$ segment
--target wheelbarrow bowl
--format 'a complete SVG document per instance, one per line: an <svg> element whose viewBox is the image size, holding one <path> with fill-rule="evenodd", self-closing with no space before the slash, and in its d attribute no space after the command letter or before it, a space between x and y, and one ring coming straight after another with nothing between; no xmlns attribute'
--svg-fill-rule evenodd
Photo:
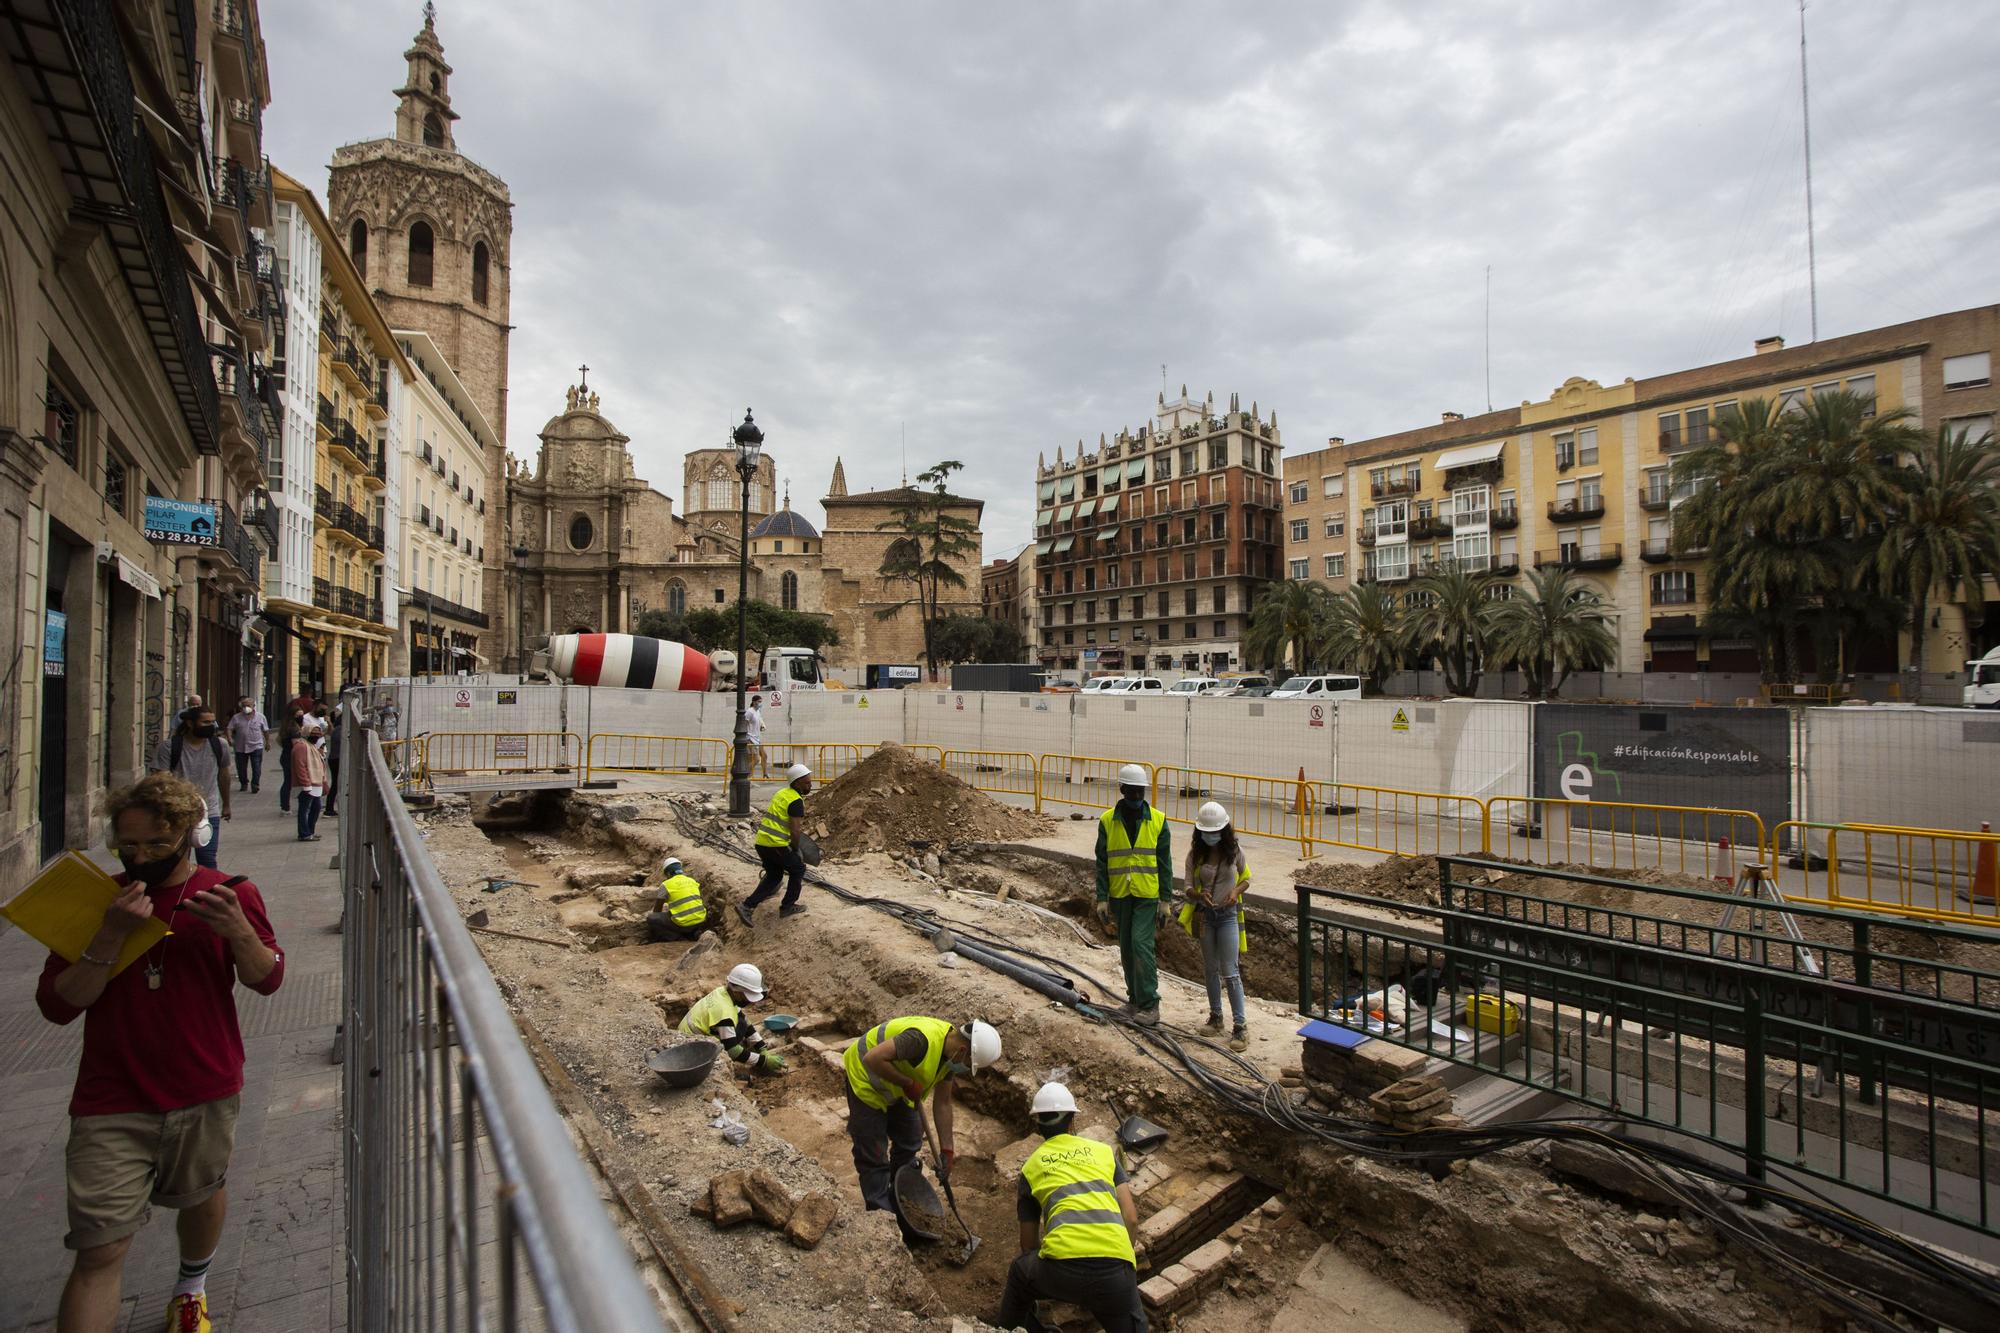
<svg viewBox="0 0 2000 1333"><path fill-rule="evenodd" d="M647 1067L671 1088L686 1088L697 1086L705 1080L721 1052L719 1043L703 1039L655 1049L646 1058Z"/></svg>
<svg viewBox="0 0 2000 1333"><path fill-rule="evenodd" d="M808 866L815 867L822 863L822 851L817 841L809 835L800 833L797 848L802 861Z"/></svg>
<svg viewBox="0 0 2000 1333"><path fill-rule="evenodd" d="M894 1184L898 1212L905 1225L924 1240L937 1241L944 1239L945 1205L919 1164L913 1163L902 1168L897 1174Z"/></svg>

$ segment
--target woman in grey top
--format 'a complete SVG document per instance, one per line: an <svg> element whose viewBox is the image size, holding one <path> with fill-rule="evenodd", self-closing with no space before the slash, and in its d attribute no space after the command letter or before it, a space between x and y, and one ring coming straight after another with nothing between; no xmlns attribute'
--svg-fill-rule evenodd
<svg viewBox="0 0 2000 1333"><path fill-rule="evenodd" d="M1251 880L1245 858L1226 810L1217 802L1207 802L1196 813L1196 833L1186 858L1183 879L1188 900L1184 921L1202 947L1210 1013L1203 1033L1218 1037L1223 1029L1221 991L1226 981L1234 1023L1229 1045L1235 1052L1247 1049L1246 1002L1238 961L1242 942L1242 898Z"/></svg>

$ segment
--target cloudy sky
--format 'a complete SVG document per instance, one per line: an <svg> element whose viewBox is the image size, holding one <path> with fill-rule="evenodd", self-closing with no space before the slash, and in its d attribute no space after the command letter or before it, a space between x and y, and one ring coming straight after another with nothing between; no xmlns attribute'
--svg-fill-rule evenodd
<svg viewBox="0 0 2000 1333"><path fill-rule="evenodd" d="M1572 373L1612 382L1746 355L1755 336L1809 337L1796 6L1783 0L1667 4L1509 3L875 3L443 0L439 9L462 150L510 182L515 208L509 448L527 457L582 361L646 476L679 502L679 455L717 442L752 405L799 508L814 520L836 454L856 491L898 482L905 431L911 472L945 457L966 463L961 491L987 498L986 555L1008 554L1029 537L1035 456L1148 420L1163 379L1274 408L1289 450L1393 431L1486 407L1482 290L1490 264L1492 402L1541 398ZM1821 336L2000 301L1999 27L1986 3L1817 0L1809 9ZM274 92L265 146L275 162L321 191L334 146L393 132L393 96L421 8L411 0L271 3L261 6Z"/></svg>

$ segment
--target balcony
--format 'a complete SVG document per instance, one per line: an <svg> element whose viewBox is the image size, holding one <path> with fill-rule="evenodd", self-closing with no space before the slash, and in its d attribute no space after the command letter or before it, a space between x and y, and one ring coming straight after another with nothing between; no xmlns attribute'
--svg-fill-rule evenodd
<svg viewBox="0 0 2000 1333"><path fill-rule="evenodd" d="M352 340L343 338L337 346L331 359L332 367L338 377L347 383L355 394L368 392L368 387L359 370L359 357L355 350Z"/></svg>
<svg viewBox="0 0 2000 1333"><path fill-rule="evenodd" d="M1497 458L1489 461L1450 468L1443 473L1443 486L1446 491L1477 485L1498 485L1504 478L1504 462Z"/></svg>
<svg viewBox="0 0 2000 1333"><path fill-rule="evenodd" d="M1490 572L1498 577L1510 577L1519 574L1521 565L1517 554L1503 553L1493 556Z"/></svg>
<svg viewBox="0 0 2000 1333"><path fill-rule="evenodd" d="M409 613L420 621L431 616L448 619L470 626L483 629L489 627L489 619L483 612L440 598L435 598L426 593L418 592L405 598L403 604Z"/></svg>
<svg viewBox="0 0 2000 1333"><path fill-rule="evenodd" d="M1388 479L1378 482L1371 480L1370 487L1371 496L1376 499L1393 498L1416 495L1420 489L1420 480L1402 479Z"/></svg>
<svg viewBox="0 0 2000 1333"><path fill-rule="evenodd" d="M1667 486L1646 486L1637 489L1637 503L1641 509L1656 512L1667 509L1671 502L1671 488Z"/></svg>
<svg viewBox="0 0 2000 1333"><path fill-rule="evenodd" d="M1516 505L1512 503L1497 506L1490 510L1489 525L1493 530L1513 530L1519 526L1519 514Z"/></svg>
<svg viewBox="0 0 2000 1333"><path fill-rule="evenodd" d="M1554 567L1577 570L1596 570L1613 568L1622 562L1622 545L1617 543L1587 546L1564 544L1555 551L1536 551L1533 565L1538 569Z"/></svg>
<svg viewBox="0 0 2000 1333"><path fill-rule="evenodd" d="M1651 590L1651 604L1655 606L1676 606L1693 605L1696 601L1694 590L1688 587L1656 587Z"/></svg>
<svg viewBox="0 0 2000 1333"><path fill-rule="evenodd" d="M338 320L331 306L322 306L319 329L324 351L331 355L336 351L341 341L338 326Z"/></svg>
<svg viewBox="0 0 2000 1333"><path fill-rule="evenodd" d="M249 98L255 96L257 85L254 48L243 8L232 0L216 0L213 11L213 45L217 80L225 95L232 98Z"/></svg>
<svg viewBox="0 0 2000 1333"><path fill-rule="evenodd" d="M1453 534L1453 528L1450 522L1441 518L1426 518L1413 521L1409 530L1411 539L1417 541L1450 538Z"/></svg>
<svg viewBox="0 0 2000 1333"><path fill-rule="evenodd" d="M336 459L357 470L365 471L369 465L366 455L369 448L349 422L341 420L328 443Z"/></svg>
<svg viewBox="0 0 2000 1333"><path fill-rule="evenodd" d="M1686 431L1663 431L1659 433L1659 451L1664 454L1675 454L1703 447L1713 442L1713 436L1706 425Z"/></svg>
<svg viewBox="0 0 2000 1333"><path fill-rule="evenodd" d="M314 577L312 598L314 606L327 611L334 611L335 603L333 586L328 579L321 577Z"/></svg>
<svg viewBox="0 0 2000 1333"><path fill-rule="evenodd" d="M225 99L225 116L230 154L240 159L254 160L261 156L261 111L254 99L231 97Z"/></svg>
<svg viewBox="0 0 2000 1333"><path fill-rule="evenodd" d="M1641 543L1640 558L1646 563L1663 563L1675 558L1670 539L1647 539Z"/></svg>
<svg viewBox="0 0 2000 1333"><path fill-rule="evenodd" d="M332 404L324 395L320 395L317 400L316 428L319 435L319 442L323 444L330 442L340 423Z"/></svg>
<svg viewBox="0 0 2000 1333"><path fill-rule="evenodd" d="M203 566L210 566L225 579L230 576L232 564L235 573L252 587L259 586L261 578L261 552L231 506L217 499L205 499L203 503L212 505L219 516L217 539L214 546L203 548L200 554ZM229 564L221 563L225 556Z"/></svg>
<svg viewBox="0 0 2000 1333"><path fill-rule="evenodd" d="M1547 507L1547 515L1551 522L1561 523L1583 521L1602 517L1606 511L1605 501L1600 494L1567 501L1550 501Z"/></svg>
<svg viewBox="0 0 2000 1333"><path fill-rule="evenodd" d="M330 491L324 486L314 486L314 511L317 520L330 525L335 521L335 507Z"/></svg>

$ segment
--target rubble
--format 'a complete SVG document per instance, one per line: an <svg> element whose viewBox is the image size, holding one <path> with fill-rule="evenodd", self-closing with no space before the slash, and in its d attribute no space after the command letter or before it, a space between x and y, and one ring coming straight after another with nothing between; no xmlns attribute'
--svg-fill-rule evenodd
<svg viewBox="0 0 2000 1333"><path fill-rule="evenodd" d="M699 1194L689 1204L690 1214L708 1219L723 1230L754 1219L782 1233L795 1246L808 1250L816 1249L840 1215L838 1199L824 1190L815 1190L795 1199L782 1183L766 1168L722 1172L711 1178L707 1192Z"/></svg>
<svg viewBox="0 0 2000 1333"><path fill-rule="evenodd" d="M899 852L915 843L1012 840L1043 836L1055 826L1047 817L1000 802L899 745L885 744L854 768L807 798L806 826L829 856L887 850ZM928 849L923 869L936 878L937 855Z"/></svg>
<svg viewBox="0 0 2000 1333"><path fill-rule="evenodd" d="M1372 1094L1368 1099L1373 1119L1399 1131L1416 1131L1431 1127L1440 1116L1449 1115L1453 1096L1437 1076L1416 1076L1402 1079Z"/></svg>

